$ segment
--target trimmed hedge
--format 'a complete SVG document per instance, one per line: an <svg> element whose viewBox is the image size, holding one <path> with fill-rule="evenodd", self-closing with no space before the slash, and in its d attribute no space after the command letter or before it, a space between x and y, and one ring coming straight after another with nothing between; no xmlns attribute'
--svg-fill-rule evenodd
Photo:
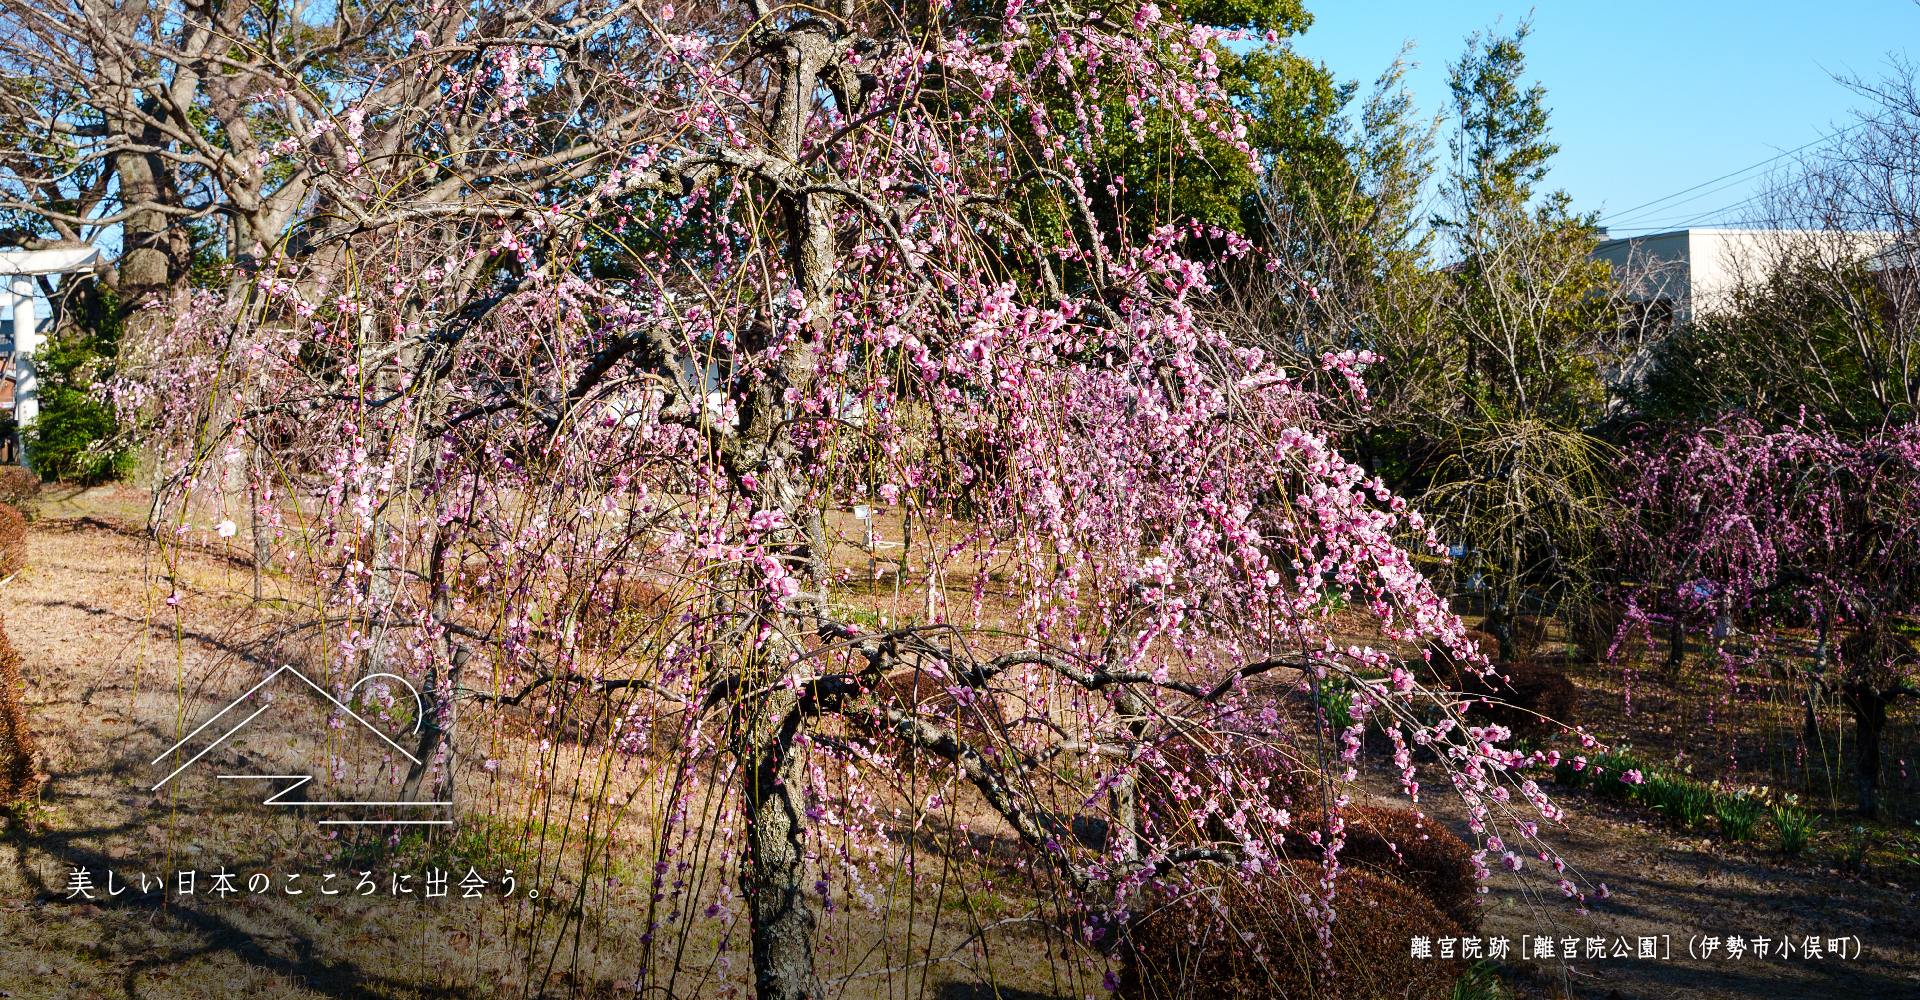
<svg viewBox="0 0 1920 1000"><path fill-rule="evenodd" d="M1249 805L1261 803L1292 812L1291 826L1266 831L1279 841L1279 853L1290 860L1319 863L1323 848L1310 840L1307 831L1327 829L1312 773L1298 764L1282 745L1231 733L1199 732L1192 739L1172 740L1158 748L1170 766L1164 774L1143 767L1138 786L1140 817L1146 832L1157 840L1229 842L1236 839L1217 811L1194 820L1192 813L1208 792L1224 784L1239 791L1229 798ZM1426 897L1457 926L1476 927L1480 916L1470 848L1437 821L1409 810L1355 805L1342 810L1346 842L1339 856L1343 865L1393 880Z"/></svg>
<svg viewBox="0 0 1920 1000"><path fill-rule="evenodd" d="M25 535L25 518L18 510L5 504L0 504L0 580L4 580L23 569L27 563L27 553Z"/></svg>
<svg viewBox="0 0 1920 1000"><path fill-rule="evenodd" d="M1137 798L1143 832L1156 839L1179 841L1195 840L1228 841L1238 840L1217 811L1196 820L1192 815L1204 799L1217 789L1225 788L1231 801L1301 812L1315 784L1315 776L1297 762L1299 756L1283 743L1237 733L1196 729L1161 742L1156 748L1166 768L1143 765L1137 775Z"/></svg>
<svg viewBox="0 0 1920 1000"><path fill-rule="evenodd" d="M1424 896L1460 927L1471 931L1480 921L1479 882L1474 878L1470 847L1432 817L1422 817L1411 810L1367 806L1346 809L1346 843L1340 855L1344 863L1369 868Z"/></svg>
<svg viewBox="0 0 1920 1000"><path fill-rule="evenodd" d="M4 621L0 619L0 805L29 795L35 788L35 745L18 697L22 681L19 669L21 658L11 645L5 633Z"/></svg>
<svg viewBox="0 0 1920 1000"><path fill-rule="evenodd" d="M1498 699L1498 704L1473 703L1466 708L1467 719L1477 724L1492 723L1506 726L1519 738L1541 738L1558 733L1563 726L1576 726L1580 698L1578 689L1564 673L1552 667L1533 663L1493 663L1489 674L1483 678L1478 665L1456 663L1444 647L1433 646L1431 660L1423 666L1423 680L1466 694ZM1497 651L1497 642L1491 635L1469 630L1467 637L1479 641L1483 651Z"/></svg>
<svg viewBox="0 0 1920 1000"><path fill-rule="evenodd" d="M1545 620L1536 615L1523 614L1513 616L1508 625L1513 647L1516 654L1523 661L1533 656L1545 639L1547 631ZM1495 635L1497 620L1489 616L1476 625L1476 630L1490 638ZM1498 640L1494 639L1490 644L1484 643L1480 649L1491 657L1498 658L1501 652Z"/></svg>
<svg viewBox="0 0 1920 1000"><path fill-rule="evenodd" d="M1331 923L1331 970L1323 969L1318 929L1324 922L1319 865L1295 860L1273 875L1226 871L1178 898L1164 902L1132 921L1123 950L1124 969L1117 995L1125 1000L1228 1000L1232 998L1320 997L1329 1000L1376 1000L1383 997L1435 1000L1448 998L1465 965L1457 960L1412 959L1408 942L1414 937L1459 937L1460 929L1425 896L1366 871L1345 871L1336 879L1333 906L1338 918Z"/></svg>
<svg viewBox="0 0 1920 1000"><path fill-rule="evenodd" d="M1480 920L1479 883L1474 878L1470 847L1437 821L1412 811L1389 807L1351 805L1339 812L1345 821L1345 843L1338 856L1343 867L1390 879L1424 896L1463 929L1476 928ZM1323 859L1327 825L1317 809L1312 816L1298 818L1278 847L1280 855L1291 860L1320 863ZM1322 843L1313 842L1308 831L1319 831Z"/></svg>
<svg viewBox="0 0 1920 1000"><path fill-rule="evenodd" d="M15 465L0 466L0 502L20 509L22 513L31 516L42 488L41 479L26 468Z"/></svg>

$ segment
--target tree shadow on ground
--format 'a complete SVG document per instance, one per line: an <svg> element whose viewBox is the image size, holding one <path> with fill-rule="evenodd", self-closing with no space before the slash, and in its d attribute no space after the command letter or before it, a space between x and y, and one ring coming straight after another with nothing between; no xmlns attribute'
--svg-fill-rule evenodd
<svg viewBox="0 0 1920 1000"><path fill-rule="evenodd" d="M998 987L988 984L949 982L942 986L938 995L939 1000L1060 1000L1058 996L1007 987Z"/></svg>

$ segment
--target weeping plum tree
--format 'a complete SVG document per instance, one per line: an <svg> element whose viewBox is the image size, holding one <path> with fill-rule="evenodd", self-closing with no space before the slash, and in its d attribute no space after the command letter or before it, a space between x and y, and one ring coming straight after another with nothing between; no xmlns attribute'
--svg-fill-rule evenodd
<svg viewBox="0 0 1920 1000"><path fill-rule="evenodd" d="M1329 611L1344 599L1372 613L1385 637L1475 655L1407 548L1437 546L1428 523L1333 447L1300 376L1195 319L1211 267L1182 253L1194 241L1242 260L1254 251L1227 231L1167 220L1138 241L1101 227L1086 195L1088 159L1105 133L1170 128L1196 157L1207 147L1259 162L1217 80L1219 52L1235 33L1170 20L1152 3L1125 10L1015 1L1004 8L727 5L488 8L409 40L401 17L356 86L307 90L315 120L278 154L336 194L250 273L242 295L179 302L167 332L126 363L114 397L176 455L164 503L261 504L265 520L307 530L317 594L300 629L326 629L336 679L395 669L419 678L432 697L414 784L455 794L455 768L505 739L545 741L587 695L632 694L611 724L615 754L672 750L660 813L660 853L655 926L744 915L756 996L821 996L820 915L864 891L850 852L887 844L880 796L923 819L966 788L1021 848L1051 923L1088 945L1159 895L1198 892L1223 873L1282 873L1275 834L1295 812L1230 747L1285 743L1284 726L1246 685L1282 667L1355 685L1324 798L1339 806L1369 718L1389 732L1410 794L1413 744L1433 744L1488 845L1514 869L1555 806L1515 769L1502 728L1465 728L1445 692L1427 692L1386 651L1335 642ZM837 512L854 501L896 514L917 543L898 562L926 590L924 618L886 622L852 606ZM1320 357L1324 378L1363 398L1365 351ZM1146 821L1140 792L1151 784L1211 823ZM905 674L940 695L909 705L874 694ZM650 985L671 990L684 965L650 943ZM1331 921L1337 871L1309 884ZM988 628L988 602L1007 601L1016 626ZM1423 697L1441 706L1437 726L1411 709ZM1084 819L1104 823L1104 838L1070 833Z"/></svg>
<svg viewBox="0 0 1920 1000"><path fill-rule="evenodd" d="M1625 576L1651 588L1677 628L1694 621L1728 623L1737 615L1750 621L1811 622L1819 633L1808 679L1808 734L1817 741L1814 707L1823 688L1838 694L1856 718L1858 802L1868 817L1877 813L1881 734L1890 702L1915 693L1913 652L1894 628L1920 608L1920 427L1909 423L1853 441L1813 418L1769 430L1747 417L1730 417L1715 424L1678 430L1643 440L1630 448L1621 499L1637 516L1612 522L1609 531ZM1842 644L1833 633L1838 626L1855 630Z"/></svg>

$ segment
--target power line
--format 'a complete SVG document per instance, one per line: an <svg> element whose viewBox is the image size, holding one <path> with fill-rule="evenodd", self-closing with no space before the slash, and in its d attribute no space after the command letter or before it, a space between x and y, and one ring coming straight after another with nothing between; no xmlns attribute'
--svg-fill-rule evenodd
<svg viewBox="0 0 1920 1000"><path fill-rule="evenodd" d="M1741 200L1695 216L1682 222L1679 228L1686 228L1703 221L1714 219L1722 222L1733 221L1743 221L1738 219L1729 219L1728 214L1745 206L1760 202L1764 196L1760 194L1755 194Z"/></svg>
<svg viewBox="0 0 1920 1000"><path fill-rule="evenodd" d="M1680 207L1737 186L1742 182L1734 181L1701 192L1691 197L1663 206L1657 211L1668 212L1679 209ZM1633 227L1636 217L1632 215L1608 219L1609 228L1620 227ZM1644 213L1639 218L1645 218Z"/></svg>
<svg viewBox="0 0 1920 1000"><path fill-rule="evenodd" d="M1677 221L1657 221L1643 224L1632 228L1646 230L1635 235L1618 238L1634 238L1654 232L1688 229L1698 224L1712 220L1725 222L1727 214L1743 207L1760 201L1764 194L1753 194L1734 202L1702 212L1677 217L1669 216L1668 220L1677 219Z"/></svg>
<svg viewBox="0 0 1920 1000"><path fill-rule="evenodd" d="M1698 190L1739 176L1840 137L1850 131L1868 124L1877 123L1881 120L1877 117L1860 120L1829 135L1823 136L1794 149L1786 151L1740 169L1657 199L1604 217L1602 221L1608 223L1629 217L1642 210L1671 200Z"/></svg>
<svg viewBox="0 0 1920 1000"><path fill-rule="evenodd" d="M1660 227L1664 229L1683 228L1701 221L1721 217L1727 213L1763 199L1765 193L1751 193L1731 203L1707 210L1690 210L1665 214L1628 228Z"/></svg>
<svg viewBox="0 0 1920 1000"><path fill-rule="evenodd" d="M1671 194L1616 213L1611 213L1603 220L1609 223L1632 216L1633 214L1717 183L1734 178L1825 141L1821 139L1793 150L1781 153L1762 161Z"/></svg>

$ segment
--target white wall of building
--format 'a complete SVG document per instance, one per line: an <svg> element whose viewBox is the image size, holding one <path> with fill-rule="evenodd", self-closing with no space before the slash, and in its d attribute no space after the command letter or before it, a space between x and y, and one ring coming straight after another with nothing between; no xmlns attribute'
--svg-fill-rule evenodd
<svg viewBox="0 0 1920 1000"><path fill-rule="evenodd" d="M0 321L4 321L4 337L0 337L0 349L11 353L12 370L4 373L15 380L13 417L21 428L29 426L38 414L37 382L32 365L32 355L42 341L36 306L33 277L27 274L0 274Z"/></svg>
<svg viewBox="0 0 1920 1000"><path fill-rule="evenodd" d="M1728 308L1741 283L1763 281L1785 237L1789 235L1776 230L1726 229L1691 229L1602 242L1593 255L1612 264L1615 280L1621 282L1630 300L1666 299L1674 303L1678 318Z"/></svg>
<svg viewBox="0 0 1920 1000"><path fill-rule="evenodd" d="M1769 229L1714 229L1700 228L1605 241L1596 248L1592 257L1612 263L1615 280L1621 283L1628 298L1635 301L1669 300L1674 304L1676 319L1728 309L1741 286L1765 281L1778 262L1793 257L1813 256L1831 263L1845 259L1864 261L1883 250L1890 240L1889 234L1869 232L1827 232Z"/></svg>

